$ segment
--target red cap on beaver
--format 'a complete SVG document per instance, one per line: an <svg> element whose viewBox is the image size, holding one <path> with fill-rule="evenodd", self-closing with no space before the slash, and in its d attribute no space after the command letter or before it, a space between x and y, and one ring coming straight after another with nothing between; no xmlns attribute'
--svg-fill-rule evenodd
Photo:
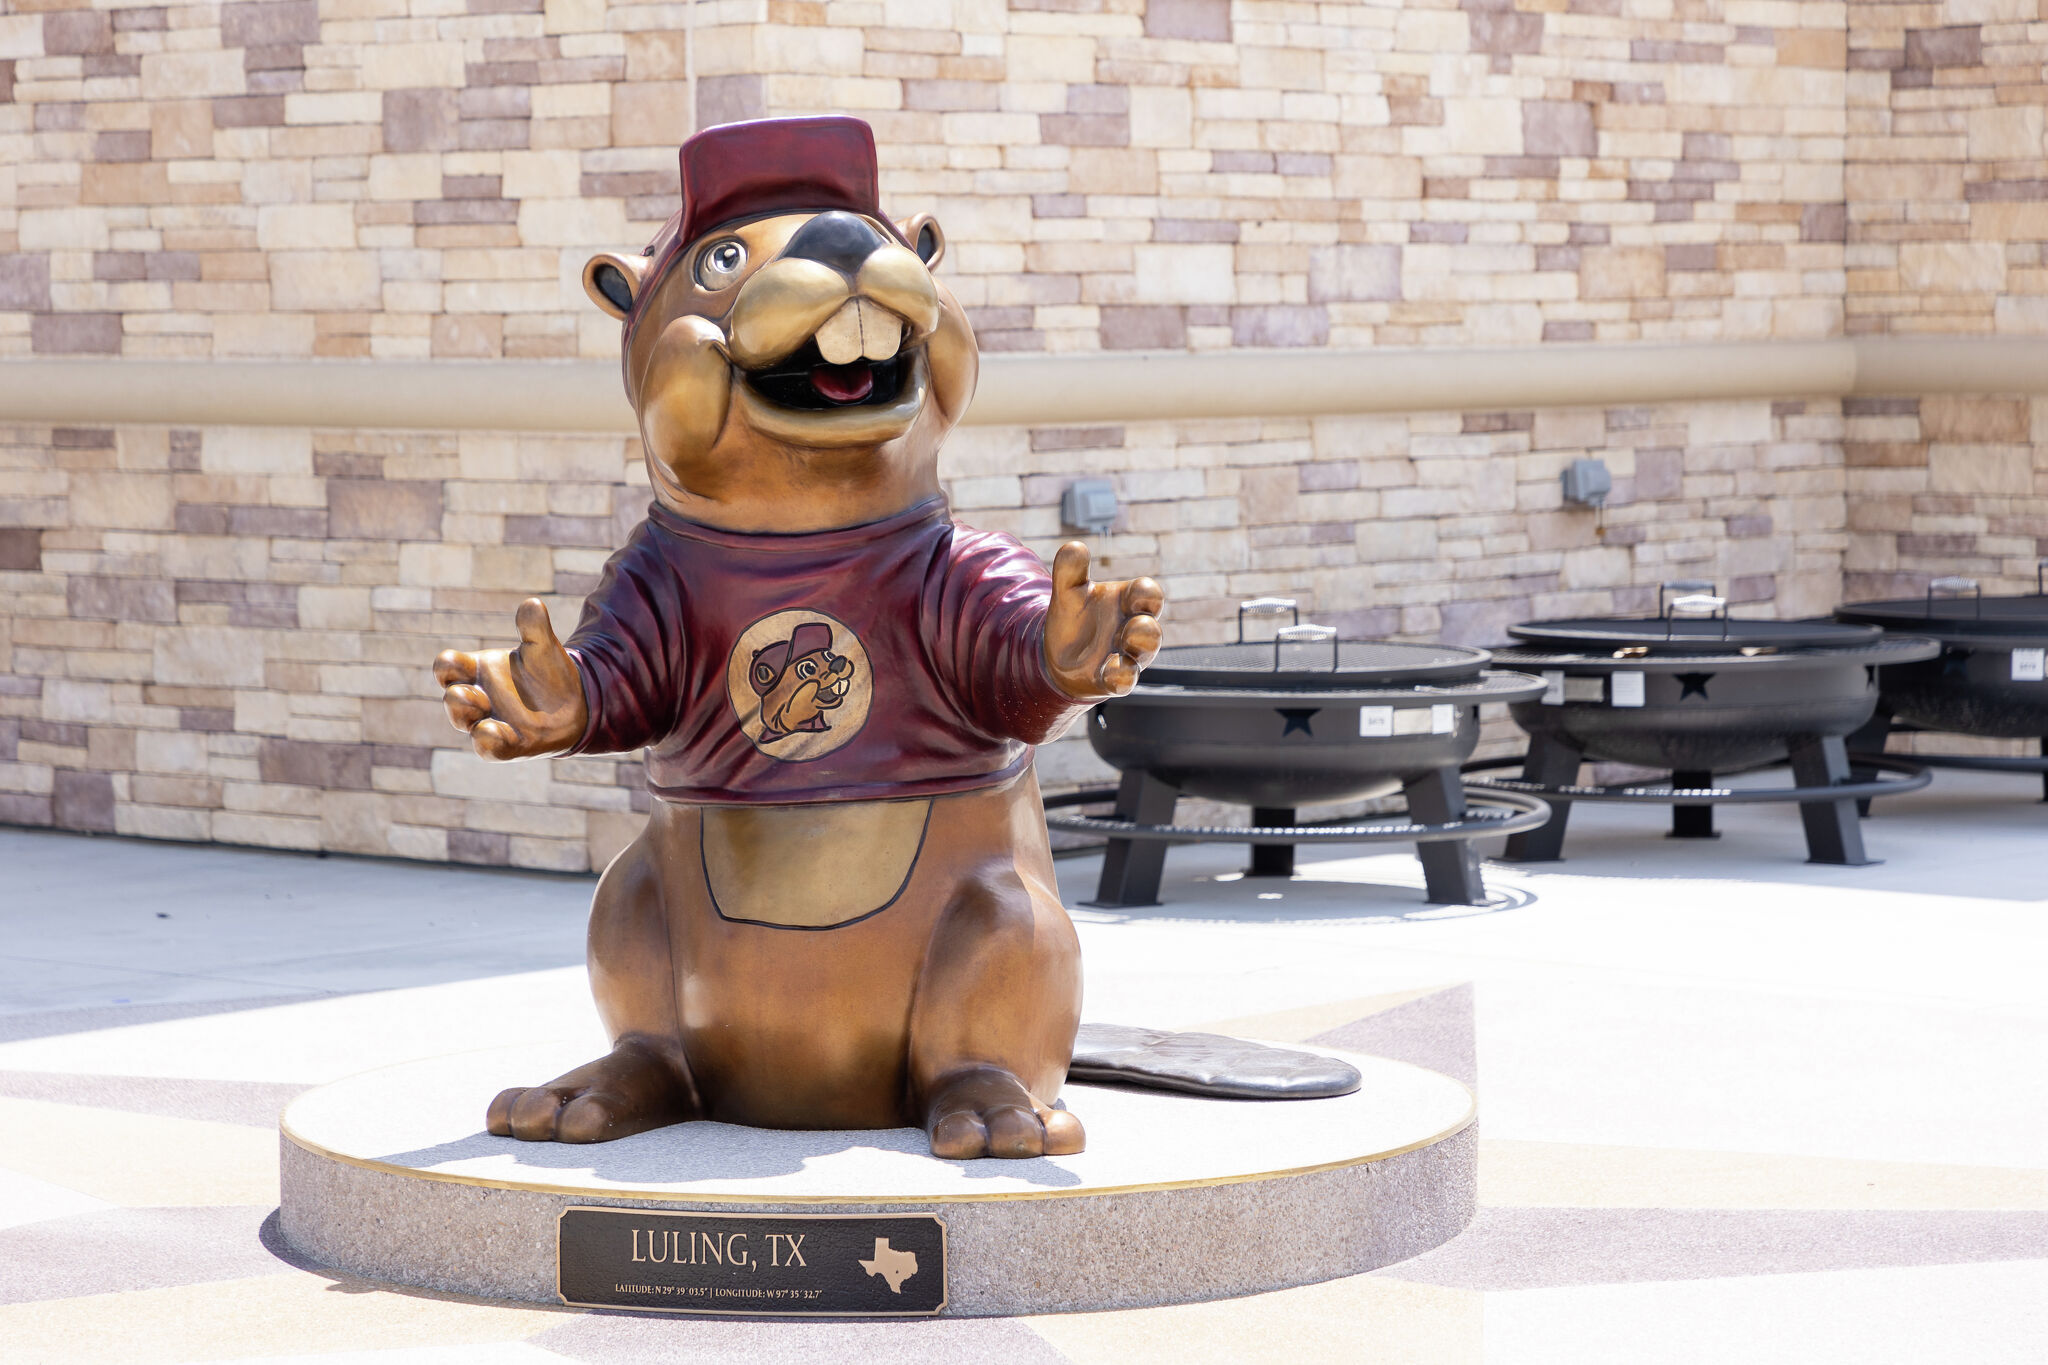
<svg viewBox="0 0 2048 1365"><path fill-rule="evenodd" d="M683 205L678 235L686 242L723 223L781 213L845 210L880 220L877 155L871 128L862 120L844 115L769 119L723 125L700 131L682 145L679 156Z"/></svg>
<svg viewBox="0 0 2048 1365"><path fill-rule="evenodd" d="M785 213L844 210L868 216L901 241L899 229L880 211L877 158L872 129L861 119L840 115L755 120L716 126L695 134L681 146L679 156L682 205L643 253L656 259L625 320L629 339L643 303L654 296L656 282L671 268L681 249L720 224Z"/></svg>

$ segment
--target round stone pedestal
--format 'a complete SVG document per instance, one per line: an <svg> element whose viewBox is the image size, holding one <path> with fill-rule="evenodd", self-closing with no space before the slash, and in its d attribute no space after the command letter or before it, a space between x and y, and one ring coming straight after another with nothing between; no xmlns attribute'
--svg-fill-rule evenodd
<svg viewBox="0 0 2048 1365"><path fill-rule="evenodd" d="M1473 1214L1476 1178L1474 1100L1464 1086L1436 1073L1384 1059L1343 1054L1364 1076L1359 1092L1330 1100L1240 1101L1071 1084L1061 1098L1086 1124L1089 1150L1073 1157L952 1162L932 1158L921 1131L779 1131L694 1122L599 1145L529 1144L485 1134L481 1119L499 1089L546 1079L588 1059L571 1051L528 1046L436 1058L358 1075L304 1094L283 1115L281 1229L288 1243L316 1261L369 1278L509 1300L558 1303L557 1227L565 1208L604 1206L671 1213L935 1215L944 1225L945 1316L978 1316L1138 1307L1239 1295L1353 1275L1413 1256L1456 1236Z"/></svg>

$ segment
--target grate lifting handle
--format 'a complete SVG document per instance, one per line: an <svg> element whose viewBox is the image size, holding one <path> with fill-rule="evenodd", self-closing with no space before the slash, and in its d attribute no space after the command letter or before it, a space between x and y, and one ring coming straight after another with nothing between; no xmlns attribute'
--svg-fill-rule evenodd
<svg viewBox="0 0 2048 1365"><path fill-rule="evenodd" d="M1327 641L1330 645L1330 659L1329 672L1338 672L1340 648L1337 629L1323 625L1298 623L1279 629L1275 634L1274 669L1276 673L1280 671L1280 648L1282 644L1310 644Z"/></svg>
<svg viewBox="0 0 2048 1365"><path fill-rule="evenodd" d="M1240 602L1238 610L1238 643L1245 643L1245 619L1247 615L1270 615L1284 612L1291 613L1293 624L1300 625L1300 614L1297 599L1278 597L1261 597Z"/></svg>
<svg viewBox="0 0 2048 1365"><path fill-rule="evenodd" d="M1976 618L1982 619L1982 590L1978 580L1961 575L1931 579L1927 589L1925 615L1931 619L1934 614L1934 599L1937 593L1963 594L1968 593L1974 596ZM2041 569L2037 564L2037 580Z"/></svg>
<svg viewBox="0 0 2048 1365"><path fill-rule="evenodd" d="M1727 638L1730 629L1727 613L1727 599L1714 593L1715 585L1709 580L1685 579L1667 581L1659 586L1659 614L1667 623L1667 638L1674 636L1676 618L1681 614L1700 614L1719 617L1722 623L1722 638Z"/></svg>

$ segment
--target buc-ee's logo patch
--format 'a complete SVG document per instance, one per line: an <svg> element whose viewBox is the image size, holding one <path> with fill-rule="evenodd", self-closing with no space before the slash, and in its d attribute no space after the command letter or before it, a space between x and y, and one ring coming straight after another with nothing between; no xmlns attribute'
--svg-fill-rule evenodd
<svg viewBox="0 0 2048 1365"><path fill-rule="evenodd" d="M728 695L743 732L760 751L783 761L804 761L824 756L849 742L866 723L872 698L872 673L866 653L854 632L831 616L807 610L784 610L759 620L743 631L728 660Z"/></svg>

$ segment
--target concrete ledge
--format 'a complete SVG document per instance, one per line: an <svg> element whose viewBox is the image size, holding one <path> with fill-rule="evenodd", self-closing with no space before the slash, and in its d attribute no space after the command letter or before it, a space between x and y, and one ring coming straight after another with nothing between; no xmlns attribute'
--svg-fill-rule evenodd
<svg viewBox="0 0 2048 1365"><path fill-rule="evenodd" d="M1801 342L1547 346L1496 349L1231 351L1222 353L1126 352L984 357L980 389L966 421L972 425L1054 424L1498 409L1745 399L1879 395L2048 393L2048 339L1871 339ZM615 362L603 361L189 361L36 359L0 362L0 421L17 423L235 425L431 430L632 433Z"/></svg>
<svg viewBox="0 0 2048 1365"><path fill-rule="evenodd" d="M559 1072L580 1051L527 1046L416 1061L322 1086L296 1099L282 1118L281 1229L291 1246L318 1262L373 1279L513 1301L557 1303L556 1223L571 1206L742 1214L932 1214L946 1224L947 1317L1129 1308L1242 1295L1358 1274L1417 1255L1456 1236L1472 1218L1477 1194L1472 1094L1455 1080L1404 1063L1343 1053L1364 1077L1359 1093L1331 1099L1255 1103L1069 1084L1062 1096L1089 1128L1088 1151L1071 1157L949 1163L930 1157L921 1131L788 1132L695 1122L584 1148L522 1143L477 1131L486 1103L501 1086Z"/></svg>

